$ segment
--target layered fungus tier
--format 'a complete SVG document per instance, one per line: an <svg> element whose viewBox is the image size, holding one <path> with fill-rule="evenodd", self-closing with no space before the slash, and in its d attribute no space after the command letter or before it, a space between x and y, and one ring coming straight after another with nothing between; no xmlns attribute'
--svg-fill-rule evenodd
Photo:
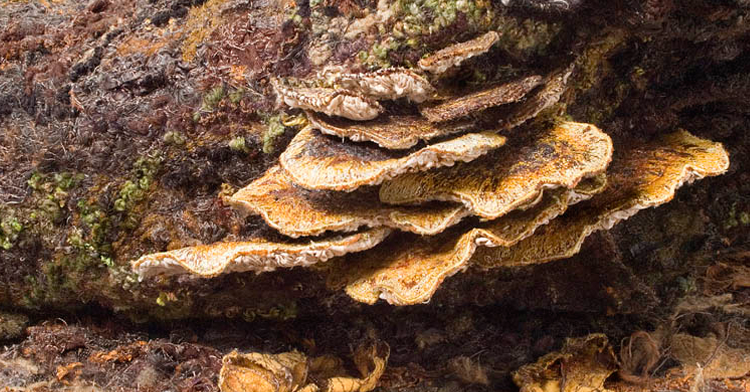
<svg viewBox="0 0 750 392"><path fill-rule="evenodd" d="M258 0L40 1L0 0L0 344L0 391L415 392L750 391L750 1L441 0Z"/></svg>

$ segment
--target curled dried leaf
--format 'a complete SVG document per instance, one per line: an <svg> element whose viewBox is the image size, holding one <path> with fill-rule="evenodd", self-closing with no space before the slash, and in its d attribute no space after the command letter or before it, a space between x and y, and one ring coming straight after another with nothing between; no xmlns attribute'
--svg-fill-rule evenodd
<svg viewBox="0 0 750 392"><path fill-rule="evenodd" d="M340 86L346 89L357 92L365 96L377 99L385 99L392 100L405 97L414 102L420 103L433 97L436 93L435 88L422 76L413 71L402 68L386 68L370 72L358 73L345 73L329 70L322 72L320 76L328 83Z"/></svg>
<svg viewBox="0 0 750 392"><path fill-rule="evenodd" d="M351 252L356 252L371 248L379 243L390 234L390 229L379 228L345 236L338 236L317 241L277 242L259 238L243 242L230 242L196 246L147 255L133 261L131 267L142 278L157 275L169 275L190 273L207 278L213 277L223 273L248 271L263 272L298 266L307 266Z"/></svg>
<svg viewBox="0 0 750 392"><path fill-rule="evenodd" d="M352 257L345 257L334 260L328 283L332 288L345 287L347 293L355 300L371 304L381 298L394 305L411 305L428 301L445 278L465 269L478 246L497 247L509 247L531 234L538 228L564 212L569 204L584 198L571 189L559 189L548 193L535 207L516 211L496 220L482 223L473 228L455 228L438 235L429 237L419 237L407 235L394 237L380 246Z"/></svg>
<svg viewBox="0 0 750 392"><path fill-rule="evenodd" d="M498 84L469 94L457 97L452 97L436 104L420 106L420 111L430 122L442 122L457 119L485 109L518 101L542 82L542 77L538 75L533 75L510 82Z"/></svg>
<svg viewBox="0 0 750 392"><path fill-rule="evenodd" d="M255 353L241 354L236 351L233 351L222 358L222 366L219 377L219 387L222 392L245 392L249 391L260 392L295 392L306 383L307 375L307 359L305 355L296 351L272 355L273 354Z"/></svg>
<svg viewBox="0 0 750 392"><path fill-rule="evenodd" d="M404 173L427 170L436 167L449 166L459 161L470 161L505 143L505 138L493 133L471 133L420 148L398 151L385 150L365 143L343 143L339 140L310 129L304 129L296 135L280 158L280 164L290 176L294 183L308 189L321 189L343 191L350 191L365 185L377 185L384 181Z"/></svg>
<svg viewBox="0 0 750 392"><path fill-rule="evenodd" d="M274 79L273 84L276 91L278 101L293 108L299 108L323 113L334 116L339 116L354 120L370 120L378 116L383 110L382 106L375 100L347 90L311 87L294 87L287 86Z"/></svg>
<svg viewBox="0 0 750 392"><path fill-rule="evenodd" d="M573 188L584 178L603 172L611 160L613 149L610 137L592 124L566 122L540 133L515 140L504 148L468 163L459 163L452 167L438 169L423 173L413 173L405 174L383 184L380 190L381 202L396 204L414 204L437 200L461 202L475 214L487 219L495 219L523 205L527 205L541 196L544 189L562 187Z"/></svg>
<svg viewBox="0 0 750 392"><path fill-rule="evenodd" d="M475 128L475 122L467 119L438 124L431 123L419 115L396 115L381 116L373 120L361 122L326 116L318 113L309 112L307 116L313 127L325 134L344 137L356 142L371 141L386 149L406 149L412 147L421 141L425 141L435 138L468 131Z"/></svg>
<svg viewBox="0 0 750 392"><path fill-rule="evenodd" d="M577 253L586 237L597 230L608 230L618 222L631 216L641 210L669 202L681 185L704 177L722 174L729 168L729 157L721 144L698 138L682 130L652 143L617 153L607 174L608 183L604 191L589 201L578 205L565 215L544 227L535 235L510 248L481 249L475 256L473 262L487 267L541 263L570 257Z"/></svg>
<svg viewBox="0 0 750 392"><path fill-rule="evenodd" d="M347 376L338 358L326 356L309 359L303 354L296 351L277 354L255 353L240 354L236 350L223 357L219 379L219 387L222 392L349 392L369 392L375 388L385 369L391 351L386 343L378 341L371 344L361 344L354 353L354 362L362 377Z"/></svg>
<svg viewBox="0 0 750 392"><path fill-rule="evenodd" d="M535 362L523 366L513 373L513 380L520 388L520 392L605 392L609 390L604 387L604 382L617 368L615 356L606 336L602 334L592 334L579 338L567 338L562 350L544 355Z"/></svg>
<svg viewBox="0 0 750 392"><path fill-rule="evenodd" d="M460 64L464 61L472 57L483 54L489 50L499 38L499 34L494 31L490 31L474 39L449 46L425 57L418 62L418 66L424 70L434 74L440 74L452 67Z"/></svg>
<svg viewBox="0 0 750 392"><path fill-rule="evenodd" d="M294 185L284 171L278 166L274 166L261 177L233 195L227 202L248 213L256 213L261 215L269 225L285 235L293 237L317 235L327 231L354 231L362 226L377 227L384 226L425 235L435 235L469 214L464 206L451 203L434 203L430 205L417 207L397 207L384 205L379 201L376 189L368 187L349 193L329 191L312 191Z"/></svg>

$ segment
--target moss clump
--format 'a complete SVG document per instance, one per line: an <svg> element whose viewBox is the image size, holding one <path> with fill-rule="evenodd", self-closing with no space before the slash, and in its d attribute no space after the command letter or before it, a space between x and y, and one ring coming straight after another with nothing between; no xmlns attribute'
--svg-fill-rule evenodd
<svg viewBox="0 0 750 392"><path fill-rule="evenodd" d="M245 138L242 136L237 136L229 141L229 148L234 151L243 153L247 153L249 152L249 148L247 147Z"/></svg>
<svg viewBox="0 0 750 392"><path fill-rule="evenodd" d="M18 238L23 229L23 225L13 216L3 218L0 224L0 248L7 250L11 249Z"/></svg>
<svg viewBox="0 0 750 392"><path fill-rule="evenodd" d="M125 182L120 189L118 198L114 202L114 209L118 212L124 213L125 217L120 224L123 229L132 229L136 227L139 221L137 213L133 213L134 208L146 198L147 192L153 183L159 168L162 160L161 156L157 155L149 157L142 157L137 160L134 166L134 173L132 179Z"/></svg>
<svg viewBox="0 0 750 392"><path fill-rule="evenodd" d="M174 131L170 131L166 133L165 133L163 137L163 141L167 144L178 146L182 146L186 143L186 139L185 138L180 132Z"/></svg>
<svg viewBox="0 0 750 392"><path fill-rule="evenodd" d="M284 134L285 130L285 126L282 124L279 116L273 116L268 119L267 124L267 130L263 133L262 140L262 152L269 154L274 152L274 145L277 138Z"/></svg>

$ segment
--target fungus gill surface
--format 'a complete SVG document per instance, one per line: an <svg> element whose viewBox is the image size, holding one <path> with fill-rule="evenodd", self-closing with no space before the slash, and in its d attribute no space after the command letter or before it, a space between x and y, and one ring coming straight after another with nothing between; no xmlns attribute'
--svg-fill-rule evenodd
<svg viewBox="0 0 750 392"><path fill-rule="evenodd" d="M460 64L464 61L472 57L483 54L489 50L499 38L499 34L494 31L490 31L474 39L449 46L423 58L418 62L418 66L424 70L434 74L440 74L452 67Z"/></svg>
<svg viewBox="0 0 750 392"><path fill-rule="evenodd" d="M383 205L379 200L376 188L368 187L358 189L350 193L329 191L315 191L302 188L293 184L286 173L278 166L273 166L261 177L233 195L228 202L238 209L250 213L260 214L270 226L285 235L293 237L318 235L326 231L354 231L363 226L376 227L385 226L424 235L433 235L456 223L469 214L466 208L459 204L449 203L437 203L416 207L404 207Z"/></svg>
<svg viewBox="0 0 750 392"><path fill-rule="evenodd" d="M259 238L241 242L224 242L183 248L144 256L132 262L131 268L142 278L157 275L171 275L185 273L190 273L207 278L213 277L223 273L248 271L263 272L298 266L308 266L350 252L356 252L371 248L387 237L390 232L388 228L378 228L349 235L311 241L299 241L277 242Z"/></svg>
<svg viewBox="0 0 750 392"><path fill-rule="evenodd" d="M376 100L345 89L322 88L316 87L294 87L286 86L274 79L273 83L279 103L283 103L290 107L316 111L335 116L339 116L354 120L370 120L377 117L384 109Z"/></svg>
<svg viewBox="0 0 750 392"><path fill-rule="evenodd" d="M560 187L573 188L581 179L603 172L611 160L613 148L611 139L597 127L589 124L566 122L542 132L512 140L510 144L501 149L468 163L459 163L452 167L438 169L423 173L407 173L387 182L379 189L381 202L396 204L415 204L435 200L462 202L475 214L487 219L495 219L539 197L545 189Z"/></svg>
<svg viewBox="0 0 750 392"><path fill-rule="evenodd" d="M607 174L608 182L604 191L590 200L576 206L563 216L554 220L534 235L509 248L481 249L475 256L472 262L486 268L501 266L540 263L570 257L577 253L586 237L598 230L608 230L618 222L628 218L641 210L669 202L681 185L704 177L722 174L729 168L729 157L721 144L698 138L683 130L664 136L658 141L617 153Z"/></svg>
<svg viewBox="0 0 750 392"><path fill-rule="evenodd" d="M541 83L543 78L538 75L532 75L516 80L495 85L461 96L455 97L451 97L435 104L424 104L419 108L422 115L432 122L440 122L452 120L492 107L511 103L519 100Z"/></svg>
<svg viewBox="0 0 750 392"><path fill-rule="evenodd" d="M579 194L574 189L561 189L549 192L534 206L525 210L520 209L496 220L480 223L472 228L454 228L436 236L417 237L412 235L395 236L378 247L351 257L344 257L334 260L331 265L332 272L329 278L329 286L334 287L345 286L347 293L355 300L371 304L382 298L394 305L411 305L428 301L444 279L464 269L478 246L505 247L511 246L533 233L536 228L548 222L564 212L570 204L587 197L604 187L595 185L602 183L601 179L585 184L583 193Z"/></svg>
<svg viewBox="0 0 750 392"><path fill-rule="evenodd" d="M343 142L336 138L327 136L308 128L299 132L291 142L286 150L280 157L280 164L290 176L294 183L309 189L322 189L342 191L350 191L365 185L376 185L404 173L427 170L434 167L449 166L459 161L470 161L504 144L506 139L492 132L471 133L423 147L410 150L391 151L382 149L372 144Z"/></svg>
<svg viewBox="0 0 750 392"><path fill-rule="evenodd" d="M323 114L308 112L307 117L313 127L325 134L343 137L356 142L372 141L382 148L391 149L409 149L421 141L426 141L437 137L450 135L475 129L475 122L471 119L464 119L437 124L427 121L424 117L416 115L400 114L381 116L370 121L362 122L327 116Z"/></svg>
<svg viewBox="0 0 750 392"><path fill-rule="evenodd" d="M336 85L372 98L392 100L405 97L414 102L420 103L433 97L436 93L435 88L422 76L413 71L402 68L386 68L375 71L362 73L349 73L333 71L325 71L320 74L321 78L330 84Z"/></svg>

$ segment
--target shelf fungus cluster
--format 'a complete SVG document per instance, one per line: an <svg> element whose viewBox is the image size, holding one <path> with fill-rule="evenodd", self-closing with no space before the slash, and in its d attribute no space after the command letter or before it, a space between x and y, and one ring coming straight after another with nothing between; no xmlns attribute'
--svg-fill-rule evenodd
<svg viewBox="0 0 750 392"><path fill-rule="evenodd" d="M147 255L132 264L142 277L160 274L192 273L206 278L232 271L268 271L278 268L319 264L328 275L328 286L343 290L355 300L371 304L382 298L395 306L428 302L445 278L470 268L484 269L541 263L569 257L578 252L584 239L596 230L605 230L641 210L668 202L681 185L728 170L729 156L720 144L699 138L681 130L650 142L628 143L626 148L614 148L612 139L595 125L561 121L548 125L538 121L519 127L559 100L574 69L567 65L541 76L533 74L455 95L438 93L429 80L438 80L442 72L488 50L498 38L495 32L475 39L440 51L419 61L420 70L390 69L356 74L333 69L319 73L315 81L274 80L280 104L306 111L306 124L279 158L279 163L226 201L240 212L260 216L287 240L259 238L242 242L213 244Z"/></svg>

